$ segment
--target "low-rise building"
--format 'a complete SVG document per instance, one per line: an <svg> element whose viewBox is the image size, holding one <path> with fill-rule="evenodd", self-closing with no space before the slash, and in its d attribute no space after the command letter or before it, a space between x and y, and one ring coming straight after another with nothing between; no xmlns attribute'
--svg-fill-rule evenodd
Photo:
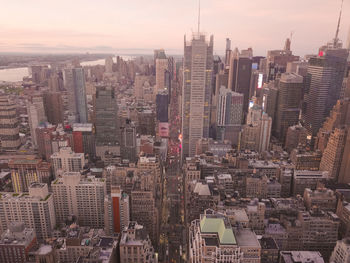
<svg viewBox="0 0 350 263"><path fill-rule="evenodd" d="M120 242L120 263L127 263L131 262L138 263L156 263L157 261L155 255L154 249L152 245L149 237L146 230L144 229L142 225L137 224L137 222L131 221L129 225L126 230L123 231Z"/></svg>
<svg viewBox="0 0 350 263"><path fill-rule="evenodd" d="M317 188L316 190L312 191L311 189L307 188L306 188L304 192L304 201L305 205L308 210L315 206L318 207L324 211L330 211L334 212L336 211L337 199L335 194L332 190L325 188Z"/></svg>
<svg viewBox="0 0 350 263"><path fill-rule="evenodd" d="M0 262L5 263L24 263L28 262L29 258L29 252L37 245L37 241L34 229L28 228L25 227L24 223L20 222L11 222L8 229L0 236Z"/></svg>

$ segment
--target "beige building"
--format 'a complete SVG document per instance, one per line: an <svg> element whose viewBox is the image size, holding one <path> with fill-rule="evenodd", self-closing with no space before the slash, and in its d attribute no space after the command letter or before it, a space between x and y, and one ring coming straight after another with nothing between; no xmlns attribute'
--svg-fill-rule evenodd
<svg viewBox="0 0 350 263"><path fill-rule="evenodd" d="M165 88L165 72L168 68L168 59L166 58L157 58L156 61L156 87L155 92L157 95L159 91L163 91Z"/></svg>
<svg viewBox="0 0 350 263"><path fill-rule="evenodd" d="M247 176L245 179L246 195L247 198L267 198L267 190L268 179L266 175L262 175L262 176L256 174L256 175Z"/></svg>
<svg viewBox="0 0 350 263"><path fill-rule="evenodd" d="M80 172L83 168L85 164L85 160L84 155L83 153L76 153L69 147L62 147L64 148L60 148L59 152L55 152L55 153L51 155L51 161L53 168L54 174L56 177L60 174L64 173L65 172Z"/></svg>
<svg viewBox="0 0 350 263"><path fill-rule="evenodd" d="M49 183L51 171L50 170L50 163L44 162L40 159L22 158L14 159L9 161L8 165L11 170L11 178L13 189L16 193L23 192L27 192L29 187L31 183L36 182L40 182Z"/></svg>
<svg viewBox="0 0 350 263"><path fill-rule="evenodd" d="M16 109L16 105L10 101L6 95L2 94L0 97L0 129L1 147L1 151L11 151L15 150L20 146L19 127L19 123L17 117Z"/></svg>
<svg viewBox="0 0 350 263"><path fill-rule="evenodd" d="M337 215L331 212L324 212L318 209L314 209L307 212L300 211L298 215L298 219L301 224L303 232L302 239L303 245L303 249L308 250L315 251L319 251L325 259L329 258L338 239L338 232L340 221Z"/></svg>
<svg viewBox="0 0 350 263"><path fill-rule="evenodd" d="M39 240L43 240L51 237L54 228L56 224L54 205L52 194L49 193L47 184L39 183L34 183L29 186L29 194L4 192L0 193L0 233L6 230L11 222L17 221L24 222L26 227L34 229Z"/></svg>
<svg viewBox="0 0 350 263"><path fill-rule="evenodd" d="M331 134L328 141L327 145L323 153L320 165L320 170L329 172L329 178L332 179L337 180L343 156L343 154L346 138L347 133L346 129L342 128L335 128Z"/></svg>
<svg viewBox="0 0 350 263"><path fill-rule="evenodd" d="M265 113L263 113L261 107L257 105L253 105L249 110L247 117L247 124L243 126L243 129L241 137L240 148L243 149L254 150L260 152L269 150L270 139L271 135L272 122L272 118Z"/></svg>
<svg viewBox="0 0 350 263"><path fill-rule="evenodd" d="M152 192L150 191L136 190L131 191L131 220L134 221L140 222L148 232L153 244L156 245L158 240L159 230L159 215L158 211L156 207L156 202Z"/></svg>
<svg viewBox="0 0 350 263"><path fill-rule="evenodd" d="M295 196L299 194L299 195L303 195L306 188L311 188L309 189L314 190L317 188L317 184L319 183L323 183L328 180L328 172L324 171L316 171L298 170L294 170L293 181L292 194Z"/></svg>
<svg viewBox="0 0 350 263"><path fill-rule="evenodd" d="M324 211L329 211L336 212L337 200L335 193L331 190L326 188L317 188L316 190L312 191L311 189L307 188L306 188L304 192L304 202L307 209L310 210L315 206L323 210Z"/></svg>
<svg viewBox="0 0 350 263"><path fill-rule="evenodd" d="M349 238L345 238L341 240L338 240L331 256L330 261L332 263L349 263L350 261L350 240Z"/></svg>
<svg viewBox="0 0 350 263"><path fill-rule="evenodd" d="M212 210L208 209L201 215L199 219L192 221L189 230L189 262L194 263L205 263L213 262L222 263L227 262L236 263L240 262L249 263L259 263L261 248L256 236L250 229L244 228L237 229L232 227L227 217L220 213L216 213Z"/></svg>
<svg viewBox="0 0 350 263"><path fill-rule="evenodd" d="M60 223L64 223L69 216L76 216L78 221L81 226L88 226L94 228L104 228L104 201L106 193L106 187L104 179L100 179L90 176L84 179L78 172L66 172L59 178L54 181L51 186L54 198L57 222Z"/></svg>
<svg viewBox="0 0 350 263"><path fill-rule="evenodd" d="M123 231L120 242L119 246L120 250L120 263L157 263L157 258L156 260L154 249L152 246L151 241L149 237L147 232L144 227L136 222L130 222L126 230Z"/></svg>

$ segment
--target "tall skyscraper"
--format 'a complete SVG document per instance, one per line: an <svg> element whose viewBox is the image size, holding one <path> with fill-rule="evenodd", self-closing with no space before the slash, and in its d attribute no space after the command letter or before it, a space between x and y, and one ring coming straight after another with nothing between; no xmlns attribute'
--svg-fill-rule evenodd
<svg viewBox="0 0 350 263"><path fill-rule="evenodd" d="M69 68L64 70L64 81L65 87L68 93L68 106L71 117L70 121L74 123L75 122L85 123L88 122L88 116L86 96L85 83L85 77L83 68L79 67L80 68Z"/></svg>
<svg viewBox="0 0 350 263"><path fill-rule="evenodd" d="M0 131L1 149L2 151L15 150L20 146L19 129L17 116L16 111L16 106L12 101L11 103L9 99L6 95L2 94L0 96Z"/></svg>
<svg viewBox="0 0 350 263"><path fill-rule="evenodd" d="M182 144L182 157L193 156L195 153L197 141L202 138L208 138L209 134L210 109L213 65L213 35L207 43L205 35L198 33L193 35L193 37L190 43L186 42L186 36L184 43L183 79L182 102L182 135L183 139Z"/></svg>
<svg viewBox="0 0 350 263"><path fill-rule="evenodd" d="M217 106L217 139L222 140L230 140L233 144L237 144L242 122L243 116L243 98L244 98L243 94L237 93L230 90L222 86L219 91Z"/></svg>
<svg viewBox="0 0 350 263"><path fill-rule="evenodd" d="M113 87L99 86L96 89L95 112L96 143L96 154L99 156L107 150L112 151L115 147L119 147L119 137L120 133L117 118L118 108L115 96L115 92Z"/></svg>
<svg viewBox="0 0 350 263"><path fill-rule="evenodd" d="M228 84L228 88L233 91L243 94L244 97L243 110L246 113L248 110L250 88L252 69L252 59L247 55L239 54L237 51L231 54L230 63L229 75Z"/></svg>
<svg viewBox="0 0 350 263"><path fill-rule="evenodd" d="M46 117L48 122L55 125L63 123L63 102L62 97L60 92L44 92L43 95L43 100L45 112Z"/></svg>
<svg viewBox="0 0 350 263"><path fill-rule="evenodd" d="M275 133L282 143L285 141L286 134L289 127L297 124L299 120L300 111L301 107L301 102L303 95L303 77L295 74L282 73L279 83L277 101L277 107L275 115L276 116Z"/></svg>
<svg viewBox="0 0 350 263"><path fill-rule="evenodd" d="M43 97L39 96L32 96L27 102L27 111L30 130L32 141L35 147L36 145L37 147L37 142L36 129L40 124L46 122L47 120L45 114L43 99Z"/></svg>
<svg viewBox="0 0 350 263"><path fill-rule="evenodd" d="M165 72L167 71L168 67L168 60L164 53L164 56L158 57L156 60L156 90L155 92L157 95L158 91L164 90L165 86Z"/></svg>
<svg viewBox="0 0 350 263"><path fill-rule="evenodd" d="M122 125L121 130L121 155L123 159L127 159L132 162L136 162L137 158L136 153L136 128L134 124L130 119L126 119L125 123Z"/></svg>
<svg viewBox="0 0 350 263"><path fill-rule="evenodd" d="M113 65L114 63L113 58L114 57L110 56L106 58L105 61L105 65L106 73L113 73Z"/></svg>
<svg viewBox="0 0 350 263"><path fill-rule="evenodd" d="M349 26L348 37L347 35L347 40L345 48L349 50L350 50L350 28Z"/></svg>
<svg viewBox="0 0 350 263"><path fill-rule="evenodd" d="M306 95L305 102L306 100L305 122L305 126L311 135L315 136L322 125L322 124L339 98L345 73L348 54L348 50L330 46L320 48L319 56L310 58L308 69L308 74L310 74L311 78L310 86Z"/></svg>
<svg viewBox="0 0 350 263"><path fill-rule="evenodd" d="M329 172L329 178L337 180L338 178L341 163L347 134L347 132L345 128L341 129L342 128L335 128L330 136L326 147L323 153L320 165L320 170Z"/></svg>

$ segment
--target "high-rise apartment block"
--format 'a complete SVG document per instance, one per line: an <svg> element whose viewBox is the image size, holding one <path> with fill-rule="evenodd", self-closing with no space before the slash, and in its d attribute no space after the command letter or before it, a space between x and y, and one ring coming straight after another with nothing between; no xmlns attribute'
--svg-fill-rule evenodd
<svg viewBox="0 0 350 263"><path fill-rule="evenodd" d="M8 165L11 170L11 178L13 189L16 193L24 192L28 192L30 185L35 182L41 182L49 183L51 179L51 167L50 163L44 162L40 159L27 159L19 158L10 160Z"/></svg>
<svg viewBox="0 0 350 263"><path fill-rule="evenodd" d="M210 37L209 44L206 40L206 36L199 33L194 35L190 43L185 40L184 45L183 78L182 103L182 152L183 158L194 155L197 141L203 137L206 138L209 136L209 126L211 94L213 67L213 36Z"/></svg>
<svg viewBox="0 0 350 263"><path fill-rule="evenodd" d="M19 129L19 125L16 112L16 105L12 102L9 99L6 95L2 94L0 96L0 129L1 149L2 151L15 150L20 147Z"/></svg>
<svg viewBox="0 0 350 263"><path fill-rule="evenodd" d="M104 201L106 193L106 184L103 179L99 179L92 176L84 179L78 172L66 172L59 178L54 181L51 187L53 192L57 223L63 223L71 216L75 216L81 226L88 226L94 228L104 228Z"/></svg>
<svg viewBox="0 0 350 263"><path fill-rule="evenodd" d="M52 233L56 224L54 203L52 194L48 192L48 188L47 184L39 183L33 183L29 188L29 194L21 193L16 193L2 192L0 202L0 232L5 231L11 223L16 221L23 222L27 228L31 228L35 230L37 238L41 240L52 237Z"/></svg>
<svg viewBox="0 0 350 263"><path fill-rule="evenodd" d="M129 197L127 193L122 191L122 189L118 186L111 186L111 192L110 196L106 196L105 201L105 227L106 233L110 234L117 233L122 233L125 228L128 227L130 220L130 201Z"/></svg>

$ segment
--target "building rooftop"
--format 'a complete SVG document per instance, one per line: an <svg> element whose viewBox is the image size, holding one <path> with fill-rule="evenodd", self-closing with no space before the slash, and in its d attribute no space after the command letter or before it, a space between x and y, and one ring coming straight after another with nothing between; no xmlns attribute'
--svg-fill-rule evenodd
<svg viewBox="0 0 350 263"><path fill-rule="evenodd" d="M232 230L232 228L226 226L223 218L213 218L205 216L201 219L200 224L200 228L202 233L217 233L220 244L228 245L232 245L237 244L235 236Z"/></svg>
<svg viewBox="0 0 350 263"><path fill-rule="evenodd" d="M235 229L234 230L234 234L236 238L238 246L241 247L260 247L260 243L259 243L256 235L252 230L245 228L239 228Z"/></svg>
<svg viewBox="0 0 350 263"><path fill-rule="evenodd" d="M325 262L320 253L321 252L315 251L281 251L280 254L281 258L283 258L285 263L323 263Z"/></svg>

